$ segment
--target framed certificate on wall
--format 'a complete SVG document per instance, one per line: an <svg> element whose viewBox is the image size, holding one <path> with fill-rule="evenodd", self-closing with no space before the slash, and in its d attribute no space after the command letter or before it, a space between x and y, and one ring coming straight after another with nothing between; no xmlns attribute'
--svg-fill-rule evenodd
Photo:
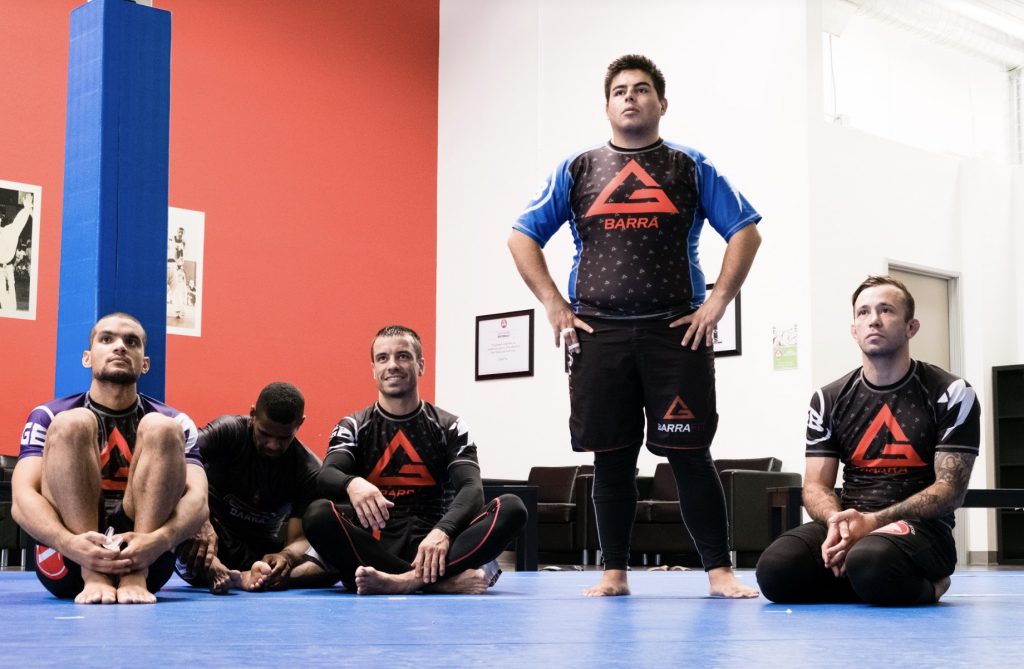
<svg viewBox="0 0 1024 669"><path fill-rule="evenodd" d="M534 341L534 309L476 316L476 349L475 380L484 380L533 375Z"/></svg>
<svg viewBox="0 0 1024 669"><path fill-rule="evenodd" d="M741 333L740 292L735 297L726 308L725 312L716 327L713 336L714 353L716 357L735 356L741 355ZM707 284L708 295L712 292L715 284Z"/></svg>

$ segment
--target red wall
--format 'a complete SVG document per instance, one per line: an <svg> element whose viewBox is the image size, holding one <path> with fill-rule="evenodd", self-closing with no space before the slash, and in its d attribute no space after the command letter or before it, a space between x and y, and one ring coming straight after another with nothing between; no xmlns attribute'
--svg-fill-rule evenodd
<svg viewBox="0 0 1024 669"><path fill-rule="evenodd" d="M432 399L435 316L438 2L253 2L249 0L157 0L156 5L173 13L170 173L170 205L206 212L202 337L168 336L167 400L202 424L222 413L245 413L266 382L285 379L298 385L307 397L307 422L298 436L321 455L336 419L373 401L375 393L369 366L369 341L379 327L398 321L420 331L428 362L422 389ZM29 409L52 396L59 262L69 13L83 0L0 0L0 61L6 85L0 100L0 178L43 186L37 320L0 319L0 341L7 357L0 378L0 453L16 453L19 433Z"/></svg>

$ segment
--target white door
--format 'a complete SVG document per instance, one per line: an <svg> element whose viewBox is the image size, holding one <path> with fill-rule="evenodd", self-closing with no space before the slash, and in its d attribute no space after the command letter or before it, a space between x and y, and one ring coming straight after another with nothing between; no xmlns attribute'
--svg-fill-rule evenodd
<svg viewBox="0 0 1024 669"><path fill-rule="evenodd" d="M911 354L912 358L935 364L956 374L956 370L951 370L950 309L950 296L949 283L956 279L927 275L890 267L890 275L904 283L915 300L915 315L921 324L921 328L911 342Z"/></svg>
<svg viewBox="0 0 1024 669"><path fill-rule="evenodd" d="M956 302L957 280L956 275L944 275L940 272L889 265L889 275L904 282L915 301L915 316L921 323L920 330L911 341L911 358L935 364L957 375L962 374L959 350L959 315ZM959 565L968 565L968 513L961 509L955 513L956 525L954 532Z"/></svg>

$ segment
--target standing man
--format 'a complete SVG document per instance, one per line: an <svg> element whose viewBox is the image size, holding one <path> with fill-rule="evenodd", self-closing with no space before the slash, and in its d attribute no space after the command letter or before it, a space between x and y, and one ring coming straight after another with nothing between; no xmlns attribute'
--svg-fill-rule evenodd
<svg viewBox="0 0 1024 669"><path fill-rule="evenodd" d="M954 510L962 504L979 446L979 408L974 391L965 381L933 365L910 359L909 342L921 325L914 317L914 299L903 284L893 278L872 276L854 291L851 333L862 352L862 366L814 393L808 416L804 505L814 520L782 535L765 550L757 565L757 581L768 599L782 603L861 601L878 605L935 604L948 588L957 557L953 538ZM834 493L840 460L844 463L842 497Z"/></svg>
<svg viewBox="0 0 1024 669"><path fill-rule="evenodd" d="M194 534L207 517L207 484L196 443L196 427L187 415L137 392L137 379L151 367L145 352L146 334L139 320L122 312L101 317L90 332L89 347L82 355L82 365L93 370L89 391L43 404L31 411L22 436L20 455L12 477L13 516L17 523L40 544L36 548L37 577L49 591L60 598L75 598L76 604L150 603L174 571L173 547Z"/></svg>
<svg viewBox="0 0 1024 669"><path fill-rule="evenodd" d="M322 462L294 437L304 421L304 397L293 384L276 382L268 385L260 393L248 416L220 416L200 431L198 443L208 478L210 518L195 537L179 546L176 569L181 577L193 585L208 587L214 594L222 594L233 588L255 591L293 587L328 587L338 579L306 556L309 546L302 529L302 516L316 495L316 480Z"/></svg>
<svg viewBox="0 0 1024 669"><path fill-rule="evenodd" d="M347 588L362 594L405 594L419 591L455 594L480 594L497 580L496 558L524 526L528 515L522 501L514 495L503 495L484 505L477 449L463 420L420 399L417 382L425 367L419 335L404 326L388 326L378 332L371 345L372 371L378 387L378 402L341 420L334 430L318 483L319 492L328 499L314 501L304 519L305 532L319 557L338 570ZM446 498L446 487L455 493L449 504Z"/></svg>
<svg viewBox="0 0 1024 669"><path fill-rule="evenodd" d="M610 143L578 154L561 163L517 221L508 243L520 274L545 308L558 345L563 340L570 354L571 443L574 450L595 452L594 506L606 568L600 582L583 593L592 596L626 595L630 537L637 498L635 467L647 423L646 445L651 452L668 457L678 485L683 519L700 553L714 597L754 597L757 593L737 580L731 569L724 495L709 450L717 425L712 341L715 327L744 281L760 243L758 214L700 152L661 140L658 125L668 106L662 72L645 56L625 55L611 63L605 77L606 114L613 134ZM567 222L577 247L566 300L555 285L545 263L541 247ZM697 258L698 242L705 218L728 243L714 291L705 301L705 278Z"/></svg>

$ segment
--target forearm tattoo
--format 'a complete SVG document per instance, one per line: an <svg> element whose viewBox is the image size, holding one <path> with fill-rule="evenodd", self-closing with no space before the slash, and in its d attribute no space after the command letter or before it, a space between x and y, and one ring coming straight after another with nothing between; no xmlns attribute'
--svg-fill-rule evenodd
<svg viewBox="0 0 1024 669"><path fill-rule="evenodd" d="M962 503L967 491L975 456L961 453L938 453L935 462L936 480L933 484L903 501L892 505L876 514L882 525L904 519L930 519L939 518L957 509Z"/></svg>

